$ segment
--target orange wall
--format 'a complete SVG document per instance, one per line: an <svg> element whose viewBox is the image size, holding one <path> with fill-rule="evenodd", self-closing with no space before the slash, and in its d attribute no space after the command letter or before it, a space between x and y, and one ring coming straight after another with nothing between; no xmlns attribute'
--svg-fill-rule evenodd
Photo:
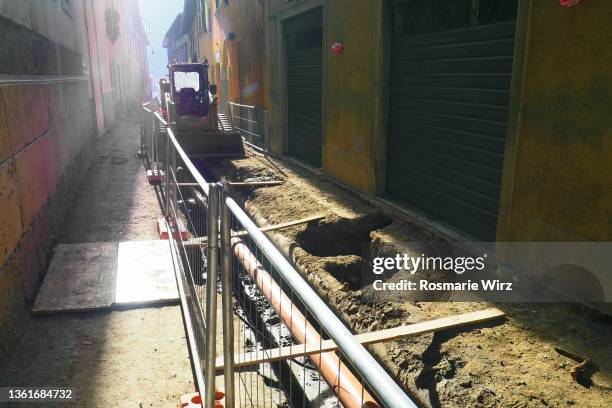
<svg viewBox="0 0 612 408"><path fill-rule="evenodd" d="M193 29L199 39L199 46L200 58L207 57L215 72L220 68L215 67L215 55L218 50L221 54L221 65L228 67L230 82L230 91L229 100L238 101L240 93L239 86L239 68L238 54L245 59L243 66L247 71L243 73L245 80L245 103L265 107L267 103L265 96L265 54L263 8L262 2L249 0L235 0L226 5L221 2L221 7L217 9L214 1L208 0L212 13L211 21L212 25L212 31L199 33L197 18L195 19ZM228 33L235 33L236 42L232 43L226 40ZM219 81L219 77L214 79Z"/></svg>

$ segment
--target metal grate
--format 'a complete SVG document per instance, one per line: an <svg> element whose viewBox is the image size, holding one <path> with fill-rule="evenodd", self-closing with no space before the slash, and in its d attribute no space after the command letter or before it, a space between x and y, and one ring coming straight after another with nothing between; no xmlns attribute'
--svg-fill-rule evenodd
<svg viewBox="0 0 612 408"><path fill-rule="evenodd" d="M241 132L244 140L248 143L262 149L265 149L265 137L264 120L265 112L261 106L252 106L229 102L228 105L229 117L232 128Z"/></svg>
<svg viewBox="0 0 612 408"><path fill-rule="evenodd" d="M481 240L494 240L496 230L514 46L516 2L512 0L445 0L439 1L409 0L395 3L393 10L393 34L391 41L386 189L391 198L402 202Z"/></svg>
<svg viewBox="0 0 612 408"><path fill-rule="evenodd" d="M400 36L414 35L459 29L480 25L511 21L516 18L517 6L517 0L401 0L396 2L393 11L393 36Z"/></svg>

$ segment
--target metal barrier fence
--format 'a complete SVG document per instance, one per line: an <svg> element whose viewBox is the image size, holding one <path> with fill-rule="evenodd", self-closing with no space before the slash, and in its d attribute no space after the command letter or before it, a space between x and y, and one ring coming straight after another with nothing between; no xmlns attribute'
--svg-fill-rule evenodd
<svg viewBox="0 0 612 408"><path fill-rule="evenodd" d="M225 407L326 407L330 406L359 407L415 407L413 403L367 350L355 340L352 334L230 195L229 186L206 181L176 140L172 125L168 126L159 114L145 110L143 129L144 151L152 152L151 169L158 169L166 223L197 384L206 407L215 407L215 398L225 396ZM223 375L223 390L220 378L216 374Z"/></svg>
<svg viewBox="0 0 612 408"><path fill-rule="evenodd" d="M150 162L153 157L152 144L154 121L154 117L152 111L146 107L143 106L143 110L141 113L141 124L140 143L140 147L138 153L144 160L145 167L147 170L150 169Z"/></svg>
<svg viewBox="0 0 612 408"><path fill-rule="evenodd" d="M228 102L228 110L230 118L230 122L233 129L238 130L242 133L244 140L250 145L260 149L266 149L265 136L265 112L262 107L241 104L233 102Z"/></svg>
<svg viewBox="0 0 612 408"><path fill-rule="evenodd" d="M165 160L167 147L166 144L167 136L165 136L167 125L166 121L157 113L148 108L143 107L141 122L141 137L139 153L145 161L145 166L147 170L156 171L159 164L163 164Z"/></svg>

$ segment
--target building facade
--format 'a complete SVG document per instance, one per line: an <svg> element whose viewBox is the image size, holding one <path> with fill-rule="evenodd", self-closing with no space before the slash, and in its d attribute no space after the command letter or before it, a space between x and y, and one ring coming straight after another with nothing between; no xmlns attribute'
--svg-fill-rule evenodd
<svg viewBox="0 0 612 408"><path fill-rule="evenodd" d="M84 0L88 33L88 44L93 72L98 73L91 78L96 100L96 114L98 131L108 128L121 114L150 96L150 84L146 54L148 41L141 21L137 1L98 0L100 1Z"/></svg>
<svg viewBox="0 0 612 408"><path fill-rule="evenodd" d="M612 71L603 68L612 64L609 43L612 3L584 1L569 9L554 1L524 0L481 1L351 0L310 0L296 1L272 0L265 2L265 28L269 139L271 150L321 170L332 179L401 210L414 220L454 237L493 241L612 240L611 128L605 108L610 106Z"/></svg>
<svg viewBox="0 0 612 408"><path fill-rule="evenodd" d="M421 0L267 0L186 0L180 26L182 34L191 38L189 52L198 60L209 59L212 82L218 84L221 111L229 101L266 107L266 146L274 153L288 157L405 214L416 222L453 238L487 241L611 240L612 236L612 181L606 167L612 157L606 109L609 105L611 74L605 69L612 61L607 43L611 37L608 25L612 7L604 2L580 2L574 7L564 7L557 1L523 0L448 0L432 2Z"/></svg>
<svg viewBox="0 0 612 408"><path fill-rule="evenodd" d="M210 63L210 82L218 86L219 110L227 113L227 102L233 102L265 108L266 104L265 75L264 12L264 2L249 0L185 0L183 11L168 30L163 44L168 50L169 62L200 62L206 58Z"/></svg>
<svg viewBox="0 0 612 408"><path fill-rule="evenodd" d="M134 2L78 0L28 1L0 1L0 36L2 43L0 59L0 359L10 347L18 333L29 303L33 300L45 270L57 231L92 160L94 140L110 127L132 102L140 100L149 93L144 85L148 76L146 62L146 40ZM119 19L111 10L120 8Z"/></svg>
<svg viewBox="0 0 612 408"><path fill-rule="evenodd" d="M171 25L168 29L164 37L163 43L163 47L167 49L167 54L168 64L171 64L175 62L187 62L186 53L181 50L179 46L178 41L179 37L181 37L180 30L182 19L182 13L179 13L173 21Z"/></svg>

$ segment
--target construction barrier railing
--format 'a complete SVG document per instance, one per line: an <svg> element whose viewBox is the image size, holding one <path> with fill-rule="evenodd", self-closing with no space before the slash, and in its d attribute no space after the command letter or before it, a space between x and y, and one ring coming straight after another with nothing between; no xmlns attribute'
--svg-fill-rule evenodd
<svg viewBox="0 0 612 408"><path fill-rule="evenodd" d="M150 169L151 162L154 158L153 147L153 138L155 122L153 113L149 104L143 106L143 110L141 113L141 121L140 144L138 153L139 157L143 158L146 169Z"/></svg>
<svg viewBox="0 0 612 408"><path fill-rule="evenodd" d="M171 247L189 344L203 407L218 407L223 396L224 407L298 407L343 406L348 408L367 407L415 407L413 402L304 279L230 194L231 184L209 183L179 145L173 129L158 113L145 110L143 124L144 151L153 153L149 170L157 168L165 218L165 226Z"/></svg>
<svg viewBox="0 0 612 408"><path fill-rule="evenodd" d="M246 105L233 102L228 102L228 108L230 123L233 129L240 131L245 141L253 147L264 150L267 149L265 141L265 112L263 107L258 106Z"/></svg>
<svg viewBox="0 0 612 408"><path fill-rule="evenodd" d="M237 302L235 314L240 317L233 363L240 381L237 394L241 406L333 406L339 402L345 407L410 407L415 405L367 350L357 342L351 332L237 203L224 189L221 213L221 234L228 242L222 243L223 248L230 246L231 250L223 250L223 260L232 272L234 292ZM278 384L278 387L258 387L252 376L264 378L264 384Z"/></svg>

